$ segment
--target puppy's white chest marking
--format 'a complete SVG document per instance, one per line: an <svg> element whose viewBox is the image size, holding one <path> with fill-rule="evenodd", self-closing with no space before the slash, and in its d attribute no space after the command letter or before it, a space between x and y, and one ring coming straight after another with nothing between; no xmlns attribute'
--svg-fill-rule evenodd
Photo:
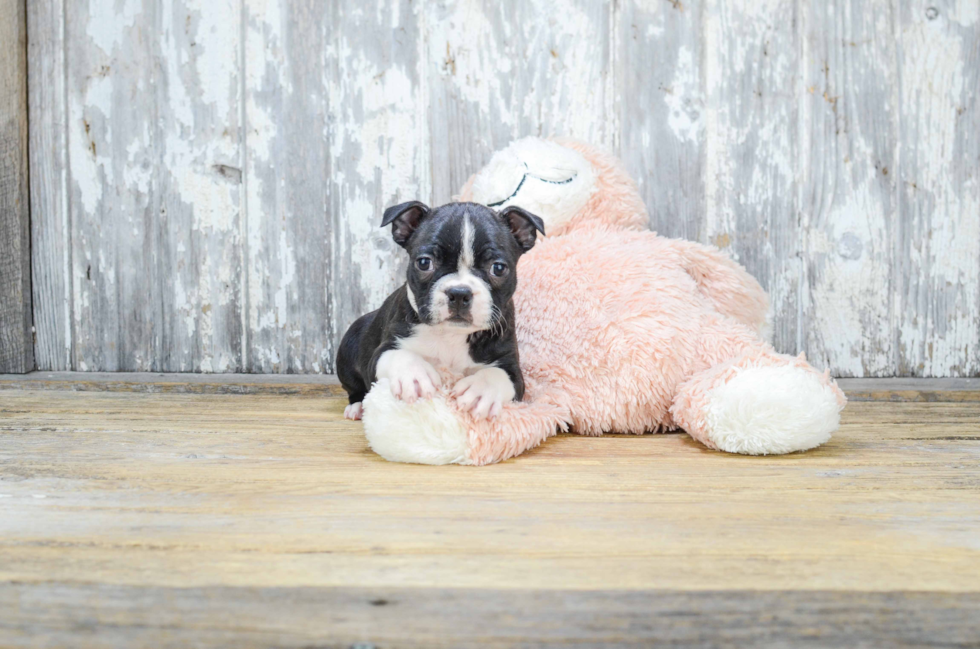
<svg viewBox="0 0 980 649"><path fill-rule="evenodd" d="M413 352L427 361L436 368L445 368L458 373L467 373L475 368L483 368L482 364L474 362L469 353L467 337L471 331L465 328L448 325L417 325L411 337L400 339L398 349Z"/></svg>

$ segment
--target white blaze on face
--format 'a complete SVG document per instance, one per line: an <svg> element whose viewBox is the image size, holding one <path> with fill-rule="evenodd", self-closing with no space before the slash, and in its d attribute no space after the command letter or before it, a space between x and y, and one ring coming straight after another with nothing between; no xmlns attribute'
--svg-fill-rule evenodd
<svg viewBox="0 0 980 649"><path fill-rule="evenodd" d="M474 202L487 205L498 211L513 204L543 218L546 234L558 230L583 209L595 190L596 182L595 172L586 158L576 151L551 141L536 137L528 137L514 142L494 155L488 164L475 178L472 188Z"/></svg>
<svg viewBox="0 0 980 649"><path fill-rule="evenodd" d="M464 213L464 219L461 240L461 251L458 260L457 270L459 274L468 273L473 266L475 253L474 248L474 233L471 220L468 213Z"/></svg>
<svg viewBox="0 0 980 649"><path fill-rule="evenodd" d="M434 315L436 324L448 319L450 315L446 291L452 288L464 286L469 288L473 295L470 310L473 331L489 328L492 318L493 305L491 291L488 284L472 272L476 259L474 228L468 213L464 215L461 231L461 246L457 264L457 272L442 276L431 289L430 313Z"/></svg>

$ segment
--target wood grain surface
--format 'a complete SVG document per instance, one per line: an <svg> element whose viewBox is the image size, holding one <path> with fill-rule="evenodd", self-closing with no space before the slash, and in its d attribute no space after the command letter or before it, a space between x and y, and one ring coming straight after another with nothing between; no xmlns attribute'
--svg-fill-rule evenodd
<svg viewBox="0 0 980 649"><path fill-rule="evenodd" d="M29 75L31 79L29 97L29 122L32 281L36 356L43 368L62 371L72 369L73 311L71 227L69 205L69 185L66 81L64 0L33 0L27 4Z"/></svg>
<svg viewBox="0 0 980 649"><path fill-rule="evenodd" d="M407 199L444 203L499 148L525 135L567 135L592 141L619 154L639 183L656 231L718 245L746 266L772 294L774 343L783 352L805 351L816 365L846 377L968 377L980 374L980 10L976 0L544 0L330 3L323 0L167 0L158 3L42 0L30 2L31 183L38 367L43 370L331 373L338 341L352 319L380 304L402 275L406 259L378 224L384 206Z"/></svg>
<svg viewBox="0 0 980 649"><path fill-rule="evenodd" d="M185 589L86 584L18 583L0 589L0 605L15 615L0 620L0 629L9 647L104 647L161 649L193 647L360 649L487 649L561 647L616 649L647 647L799 647L837 649L841 647L977 647L980 634L980 596L973 594L915 593L852 593L836 591L592 591L364 588L235 588L215 586Z"/></svg>
<svg viewBox="0 0 980 649"><path fill-rule="evenodd" d="M479 631L491 646L602 645L647 638L712 646L737 638L831 646L853 627L857 637L975 646L980 592L980 402L909 403L854 402L845 410L842 427L829 444L808 453L771 457L734 456L706 450L683 434L589 438L563 435L510 462L483 468L388 464L369 451L359 424L342 420L342 396L190 394L7 389L0 391L0 602L5 602L0 628L14 646L54 646L74 632L80 646L313 646L370 641L382 646L462 646ZM461 619L491 612L500 623L461 626ZM310 615L319 601L325 606L319 618Z"/></svg>
<svg viewBox="0 0 980 649"><path fill-rule="evenodd" d="M0 0L0 372L29 372L35 368L32 330L32 312L28 175L27 28L25 5L19 0Z"/></svg>

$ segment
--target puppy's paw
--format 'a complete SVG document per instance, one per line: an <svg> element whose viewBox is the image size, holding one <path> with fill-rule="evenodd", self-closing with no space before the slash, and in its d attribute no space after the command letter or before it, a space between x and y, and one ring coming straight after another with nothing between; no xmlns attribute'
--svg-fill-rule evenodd
<svg viewBox="0 0 980 649"><path fill-rule="evenodd" d="M350 404L345 408L344 415L345 419L353 420L356 421L362 419L363 407L361 402L358 403Z"/></svg>
<svg viewBox="0 0 980 649"><path fill-rule="evenodd" d="M379 379L384 378L388 379L391 391L394 396L408 403L413 403L419 398L431 399L434 395L436 390L441 384L441 379L437 371L426 361L416 354L402 350L392 350L384 353L379 359L377 367L377 375Z"/></svg>
<svg viewBox="0 0 980 649"><path fill-rule="evenodd" d="M500 411L504 403L512 401L516 394L512 381L505 371L499 368L491 367L479 371L458 381L453 388L453 393L459 406L464 410L469 411L477 419L493 419Z"/></svg>

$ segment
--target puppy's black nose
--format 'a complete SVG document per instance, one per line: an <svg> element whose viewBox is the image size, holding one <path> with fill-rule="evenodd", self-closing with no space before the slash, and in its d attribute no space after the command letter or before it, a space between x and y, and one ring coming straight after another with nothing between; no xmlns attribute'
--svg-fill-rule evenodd
<svg viewBox="0 0 980 649"><path fill-rule="evenodd" d="M472 301L473 294L470 288L463 286L457 286L446 289L446 293L450 309L456 311L469 308Z"/></svg>

